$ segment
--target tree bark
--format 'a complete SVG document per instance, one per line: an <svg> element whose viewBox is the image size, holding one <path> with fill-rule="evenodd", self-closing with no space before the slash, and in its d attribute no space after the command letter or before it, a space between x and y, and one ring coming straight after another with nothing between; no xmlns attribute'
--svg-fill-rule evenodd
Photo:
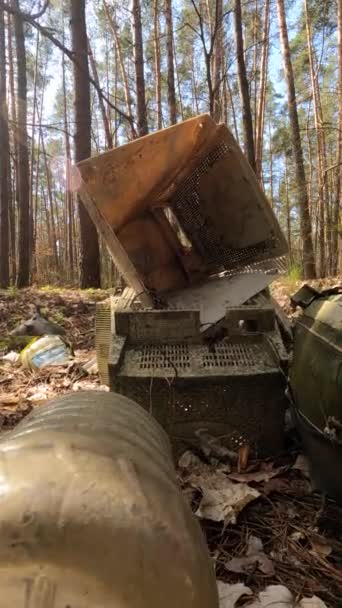
<svg viewBox="0 0 342 608"><path fill-rule="evenodd" d="M289 195L288 171L288 160L286 154L285 155L285 197L286 215L287 237L289 252L289 256L290 264L294 263L293 262L292 245L291 218L291 213Z"/></svg>
<svg viewBox="0 0 342 608"><path fill-rule="evenodd" d="M29 203L30 229L30 252L32 264L31 265L31 283L34 282L36 266L35 244L34 223L34 219L35 215L34 210L34 167L36 163L35 158L35 151L36 115L38 110L37 101L37 91L39 52L40 34L37 30L36 43L34 77L33 93L32 114L31 146L30 165L30 199ZM42 97L43 100L46 78L46 74L48 62L46 60L45 68Z"/></svg>
<svg viewBox="0 0 342 608"><path fill-rule="evenodd" d="M51 180L51 172L48 163L44 139L43 131L40 126L40 135L46 176L47 190L48 202L49 200L50 214L51 238L50 244L53 251L56 271L57 275L60 270L60 266L58 250L57 242L58 240L56 227L56 223L57 219L53 199L53 192Z"/></svg>
<svg viewBox="0 0 342 608"><path fill-rule="evenodd" d="M117 26L114 12L114 18L111 14L106 0L103 0L103 4L106 15L109 22L110 28L112 32L115 44L117 55L119 61L121 74L123 82L127 110L131 132L132 139L136 138L137 135L135 130L133 117L132 106L132 101L129 86L127 73L122 52L120 38L117 31Z"/></svg>
<svg viewBox="0 0 342 608"><path fill-rule="evenodd" d="M138 131L139 137L146 135L148 132L148 127L146 101L145 88L144 63L143 40L142 32L141 11L140 0L133 0L133 27L134 49L135 76L136 86L137 119Z"/></svg>
<svg viewBox="0 0 342 608"><path fill-rule="evenodd" d="M91 156L91 121L89 67L88 60L88 41L87 37L84 0L71 0L71 20L72 46L76 63L73 63L74 69L75 101L75 163L79 162ZM97 231L79 197L78 201L80 225L80 280L81 288L100 287L100 272L99 247Z"/></svg>
<svg viewBox="0 0 342 608"><path fill-rule="evenodd" d="M28 140L27 129L27 85L26 62L26 53L23 20L17 13L14 17L14 24L16 45L17 65L17 134L18 140L17 144L18 154L18 192L19 214L18 253L18 265L17 286L21 288L29 285L30 271L30 222L29 205L30 191L29 168ZM19 12L20 9L18 0L14 0L14 6Z"/></svg>
<svg viewBox="0 0 342 608"><path fill-rule="evenodd" d="M175 86L174 61L173 25L172 6L172 0L165 0L166 35L167 55L167 74L168 96L168 103L170 124L176 124L177 120L177 108Z"/></svg>
<svg viewBox="0 0 342 608"><path fill-rule="evenodd" d="M101 90L96 63L91 47L89 39L88 40L88 48L90 63L94 81L97 83L98 87L97 91L98 93L98 100L104 128L105 133L106 145L108 149L113 149L113 140L110 127L108 118L102 95L99 94L99 90Z"/></svg>
<svg viewBox="0 0 342 608"><path fill-rule="evenodd" d="M10 179L9 183L11 192L9 201L10 205L9 213L10 229L11 257L11 266L12 282L15 283L17 274L17 254L16 231L16 215L15 210L17 198L17 173L18 175L17 164L18 157L17 150L17 145L16 130L17 126L16 107L15 95L14 74L13 42L12 37L12 27L13 17L7 14L7 29L8 51L9 71L8 69L9 83L10 105L10 117L13 125L12 132L13 163L11 163L11 159L9 157L9 176L11 173L11 167L13 167L13 179ZM11 148L11 138L10 140L10 150Z"/></svg>
<svg viewBox="0 0 342 608"><path fill-rule="evenodd" d="M66 232L65 237L66 261L67 269L67 275L71 282L74 283L74 250L73 235L72 231L73 227L74 215L71 186L71 147L69 129L69 122L67 98L66 73L65 64L65 57L63 53L62 62L62 78L63 100L64 137L65 147L65 195L64 199L65 207L65 215L66 219L65 228ZM63 17L63 45L64 43L65 34L64 25L64 15Z"/></svg>
<svg viewBox="0 0 342 608"><path fill-rule="evenodd" d="M278 18L280 35L287 92L291 134L293 153L296 173L296 177L298 196L298 203L300 218L300 228L303 247L303 262L304 278L307 279L315 278L316 274L312 237L311 219L309 209L309 203L306 182L301 138L298 115L294 77L288 36L285 10L284 5L284 0L277 0Z"/></svg>
<svg viewBox="0 0 342 608"><path fill-rule="evenodd" d="M242 23L242 19L241 0L234 0L235 37L236 39L236 49L238 73L238 79L242 110L242 115L244 138L244 145L247 158L253 170L256 171L253 124L250 101L250 96L246 68L244 54L244 49Z"/></svg>
<svg viewBox="0 0 342 608"><path fill-rule="evenodd" d="M336 163L336 180L334 200L332 216L332 252L331 271L333 275L337 274L339 253L338 242L338 233L340 221L341 197L341 174L342 152L342 0L337 0L337 10L338 52L338 106L339 110L337 142Z"/></svg>
<svg viewBox="0 0 342 608"><path fill-rule="evenodd" d="M174 44L174 59L175 73L177 85L178 99L179 109L180 115L182 120L184 120L184 109L183 104L181 87L179 73L178 67L176 50L176 46Z"/></svg>
<svg viewBox="0 0 342 608"><path fill-rule="evenodd" d="M259 98L258 102L256 122L256 138L255 145L256 167L256 174L259 181L261 181L262 175L262 160L263 146L264 124L266 101L267 77L269 42L270 12L270 0L265 1L263 33L263 41L261 61L260 76Z"/></svg>
<svg viewBox="0 0 342 608"><path fill-rule="evenodd" d="M6 64L5 23L3 5L2 0L0 0L0 143L1 141L0 150L0 286L5 288L9 286L9 208L9 194L10 190L9 186L10 180L9 169L10 165L9 160L9 142L8 119L8 113L6 93Z"/></svg>
<svg viewBox="0 0 342 608"><path fill-rule="evenodd" d="M214 50L214 82L213 101L214 105L213 110L213 117L216 122L220 122L222 118L223 84L223 60L224 56L223 45L223 0L217 0L216 7L215 22L216 20L215 28L216 32Z"/></svg>
<svg viewBox="0 0 342 608"><path fill-rule="evenodd" d="M326 274L326 257L325 228L326 224L325 219L328 214L328 207L327 176L325 171L326 165L325 139L323 125L323 119L319 86L314 63L314 53L312 44L311 23L308 1L304 0L306 21L306 29L308 52L314 116L314 121L317 145L317 166L319 193L319 200L318 204L319 218L318 228L319 242L319 276L323 278ZM327 230L329 234L332 229L327 221Z"/></svg>
<svg viewBox="0 0 342 608"><path fill-rule="evenodd" d="M162 115L162 108L161 85L161 65L160 42L160 34L159 11L159 0L154 0L153 14L154 20L154 44L155 66L155 74L156 82L155 80L156 92L157 120L157 126L158 130L162 129L163 124Z"/></svg>

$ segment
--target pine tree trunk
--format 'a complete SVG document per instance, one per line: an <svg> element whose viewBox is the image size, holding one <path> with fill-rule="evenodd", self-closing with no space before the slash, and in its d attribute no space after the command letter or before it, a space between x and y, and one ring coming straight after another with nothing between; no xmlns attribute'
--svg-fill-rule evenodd
<svg viewBox="0 0 342 608"><path fill-rule="evenodd" d="M228 89L230 103L232 114L233 119L234 131L235 138L239 146L240 146L239 132L238 131L237 120L234 101L233 95L229 81L229 75L227 75L226 79L227 91Z"/></svg>
<svg viewBox="0 0 342 608"><path fill-rule="evenodd" d="M13 164L9 157L9 164L8 175L11 176L11 169L13 166L13 179L9 179L10 191L9 201L10 205L9 211L10 233L11 259L11 267L12 281L15 285L17 273L17 254L16 231L16 217L17 183L17 160L18 158L17 149L16 126L17 122L15 96L14 73L14 67L12 36L12 25L13 17L7 14L7 30L8 52L8 69L9 83L10 105L10 115L13 126L12 130L13 142Z"/></svg>
<svg viewBox="0 0 342 608"><path fill-rule="evenodd" d="M255 143L256 153L255 151L256 159L256 173L257 177L261 182L262 174L263 138L264 134L264 124L266 101L267 75L268 62L269 42L270 12L270 0L265 1L263 33L263 41L260 72L260 79L259 96L256 121L256 139Z"/></svg>
<svg viewBox="0 0 342 608"><path fill-rule="evenodd" d="M10 181L9 166L9 142L8 119L8 114L6 92L6 64L5 23L3 5L3 1L0 0L0 143L0 240L0 287L9 287L9 272L9 196L10 190L9 185Z"/></svg>
<svg viewBox="0 0 342 608"><path fill-rule="evenodd" d="M144 64L143 41L142 31L141 12L140 0L133 0L133 26L134 48L135 77L136 83L137 122L138 128L138 133L139 137L146 135L148 132L147 111L146 104L145 87Z"/></svg>
<svg viewBox="0 0 342 608"><path fill-rule="evenodd" d="M332 256L331 271L333 275L337 274L339 257L338 244L338 233L340 221L340 211L342 203L341 190L341 181L342 145L342 0L337 0L337 4L338 12L337 16L338 34L338 106L339 110L338 129L337 143L336 164L336 180L334 201L332 215Z"/></svg>
<svg viewBox="0 0 342 608"><path fill-rule="evenodd" d="M27 85L26 62L26 54L23 21L19 15L15 15L14 20L17 62L17 115L18 125L17 132L18 140L17 144L18 154L18 192L19 214L18 251L19 256L18 263L18 267L17 286L21 288L29 285L30 271L30 224L29 203L30 191L29 168L28 140L27 131ZM14 0L14 6L20 12L19 0Z"/></svg>
<svg viewBox="0 0 342 608"><path fill-rule="evenodd" d="M73 63L74 71L75 101L75 163L91 156L91 125L90 92L88 57L88 46L85 15L85 0L71 0L71 18L72 48L77 64ZM80 225L80 280L81 288L100 287L100 271L99 248L97 231L79 197L78 201Z"/></svg>
<svg viewBox="0 0 342 608"><path fill-rule="evenodd" d="M285 197L286 215L287 237L289 252L289 256L290 264L293 263L292 244L291 218L291 213L289 195L288 171L288 160L285 154Z"/></svg>
<svg viewBox="0 0 342 608"><path fill-rule="evenodd" d="M56 217L53 200L53 193L51 179L51 173L48 164L43 132L41 127L40 130L40 135L41 139L42 151L44 162L46 176L47 192L50 210L51 243L50 244L54 253L55 267L57 274L59 273L60 269L58 250L57 243L58 240L56 226Z"/></svg>
<svg viewBox="0 0 342 608"><path fill-rule="evenodd" d="M154 20L154 44L155 66L155 77L156 95L157 117L157 127L159 130L162 129L163 124L162 115L162 108L161 85L161 66L160 43L160 34L159 11L159 0L154 0L153 14Z"/></svg>
<svg viewBox="0 0 342 608"><path fill-rule="evenodd" d="M74 284L74 254L73 233L72 233L74 217L74 213L71 186L71 147L69 129L69 122L67 98L66 73L65 64L65 57L63 53L62 62L62 78L63 100L64 137L65 149L65 195L64 199L65 207L65 218L66 216L65 228L66 232L65 237L66 261L67 269L67 275L71 283ZM64 15L63 18L63 45L65 40L64 19Z"/></svg>
<svg viewBox="0 0 342 608"><path fill-rule="evenodd" d="M247 158L253 170L256 171L253 124L252 119L249 88L245 63L242 22L241 0L234 0L235 35L236 39L236 49L238 72L238 77L242 111L242 116L244 136L244 145Z"/></svg>
<svg viewBox="0 0 342 608"><path fill-rule="evenodd" d="M303 246L303 266L305 279L315 278L316 273L312 237L312 232L304 165L301 137L300 132L294 78L288 36L286 18L284 4L284 0L277 0L278 16L281 45L282 49L285 78L287 87L288 105L292 142L293 153L296 173L296 178L298 194L298 204L300 216L300 223L301 235Z"/></svg>
<svg viewBox="0 0 342 608"><path fill-rule="evenodd" d="M217 0L216 3L215 26L216 33L214 47L214 100L213 117L216 122L220 122L222 118L223 84L223 77L222 77L224 53L223 48L223 0Z"/></svg>
<svg viewBox="0 0 342 608"><path fill-rule="evenodd" d="M132 103L128 80L127 71L125 65L121 45L120 38L117 31L117 26L115 16L115 12L113 17L110 11L106 0L103 0L103 4L106 16L108 20L115 44L117 54L120 66L120 69L123 82L125 98L127 109L127 113L129 117L130 121L131 135L133 139L137 136L134 125L133 115L132 108Z"/></svg>
<svg viewBox="0 0 342 608"><path fill-rule="evenodd" d="M177 60L176 49L175 45L173 45L174 49L174 58L175 72L177 84L178 100L180 115L182 120L184 120L184 108L183 104L181 87L179 73Z"/></svg>
<svg viewBox="0 0 342 608"><path fill-rule="evenodd" d="M176 124L177 120L177 108L175 88L174 61L174 53L173 48L174 44L173 37L173 27L172 4L172 0L165 0L166 35L167 53L167 74L168 96L169 118L171 124Z"/></svg>
<svg viewBox="0 0 342 608"><path fill-rule="evenodd" d="M320 98L319 84L315 73L314 54L312 45L311 22L308 4L308 0L304 0L306 21L306 28L309 63L314 115L314 121L317 145L317 166L319 193L319 221L318 225L319 243L319 273L320 277L324 277L326 273L325 220L328 210L328 197L326 177L326 171L325 173L326 163L325 140L323 126L323 119ZM328 222L327 228L329 233L331 228Z"/></svg>
<svg viewBox="0 0 342 608"><path fill-rule="evenodd" d="M36 38L35 60L34 73L33 93L32 114L31 146L30 171L30 199L29 203L30 211L29 210L30 218L30 250L32 263L31 270L31 281L33 281L35 260L34 233L34 204L33 193L34 183L33 185L34 177L35 155L35 138L36 124L37 102L37 91L38 69L39 53L40 35L38 30ZM44 78L44 87L45 85L45 76Z"/></svg>
<svg viewBox="0 0 342 608"><path fill-rule="evenodd" d="M270 203L272 208L274 208L274 185L273 156L273 145L272 138L271 123L269 119L268 129L269 133L269 156L270 178Z"/></svg>
<svg viewBox="0 0 342 608"><path fill-rule="evenodd" d="M91 47L90 43L88 38L88 49L91 69L94 80L98 86L98 100L101 114L105 133L106 142L106 146L109 150L113 148L113 141L109 123L103 98L100 92L100 85L96 63Z"/></svg>
<svg viewBox="0 0 342 608"><path fill-rule="evenodd" d="M198 101L197 84L195 73L194 58L194 50L191 57L191 73L192 95L192 106L196 113L197 114L199 114L199 105Z"/></svg>

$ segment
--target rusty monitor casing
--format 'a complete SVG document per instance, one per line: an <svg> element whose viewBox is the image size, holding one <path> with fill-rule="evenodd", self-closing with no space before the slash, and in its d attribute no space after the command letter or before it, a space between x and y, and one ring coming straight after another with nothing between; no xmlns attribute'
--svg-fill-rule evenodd
<svg viewBox="0 0 342 608"><path fill-rule="evenodd" d="M150 410L153 394L153 413L175 437L180 429L170 422L172 416L187 415L188 419L186 435L193 437L197 426L211 421L211 431L226 436L228 444L242 427L240 422L255 419L253 424L259 431L246 430L246 438L259 451L268 444L262 429L271 423L270 410L273 406L274 423L282 425L283 385L278 361L285 359L272 308L266 312L271 323L268 330L261 328L265 310L259 311L261 303L250 300L264 290L285 268L286 242L272 210L249 165L226 126L217 124L208 116L204 115L147 136L78 164L76 177L81 197L104 240L127 286L123 294L98 305L96 316L96 345L101 379L117 391L131 395ZM244 328L242 332L233 331L230 321L234 308ZM280 443L280 433L269 432L269 452ZM277 390L276 396L268 402L265 393Z"/></svg>

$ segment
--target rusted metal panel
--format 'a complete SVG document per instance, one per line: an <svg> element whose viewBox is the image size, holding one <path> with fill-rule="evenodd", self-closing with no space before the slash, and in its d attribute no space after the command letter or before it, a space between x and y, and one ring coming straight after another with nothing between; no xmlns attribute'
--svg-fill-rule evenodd
<svg viewBox="0 0 342 608"><path fill-rule="evenodd" d="M252 170L226 126L216 124L209 116L203 115L150 135L78 164L79 191L85 205L107 244L115 262L126 281L136 292L145 294L147 306L152 293L167 293L191 287L223 272L234 272L286 254L287 246L274 214Z"/></svg>

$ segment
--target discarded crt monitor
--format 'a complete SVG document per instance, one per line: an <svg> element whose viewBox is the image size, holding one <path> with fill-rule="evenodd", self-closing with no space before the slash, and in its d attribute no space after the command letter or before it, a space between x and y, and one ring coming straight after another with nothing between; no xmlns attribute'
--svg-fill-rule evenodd
<svg viewBox="0 0 342 608"><path fill-rule="evenodd" d="M268 451L264 428L269 426L270 445L281 447L281 432L273 434L270 410L275 429L282 427L284 403L282 375L278 364L285 358L274 309L268 311L268 331L276 337L276 346L272 346L260 325L259 307L269 306L268 302L252 302L285 268L286 242L273 212L253 172L226 125L218 125L208 116L202 115L77 164L76 176L81 197L109 250L127 286L123 294L98 305L96 319L96 343L101 379L115 390L129 395L133 384L140 387L137 400L150 409L168 430L178 399L183 416L189 418L185 436L194 435L195 427L215 421L217 407L217 423L210 429L230 442L232 429L238 441L251 441L258 450ZM255 308L247 313L257 318L244 319L247 311L238 313L240 334L228 324L228 310L247 304ZM151 388L157 376L165 388L151 407ZM254 415L254 433L240 433L238 419L251 420ZM207 386L197 395L198 384L204 385L207 377L209 384L218 381L220 398ZM177 397L174 393L179 383L186 385L189 397L186 408L183 393ZM141 347L150 363L138 362ZM255 388L258 378L269 396ZM196 406L196 421L189 416ZM230 381L235 387L231 394L228 388ZM195 390L191 397L190 384ZM240 411L235 418L234 408Z"/></svg>
<svg viewBox="0 0 342 608"><path fill-rule="evenodd" d="M290 388L292 397L294 417L310 462L312 479L316 487L342 503L341 471L342 467L342 287L318 292L306 284L292 299L293 304L302 306L303 310L295 325L293 358L290 368Z"/></svg>

